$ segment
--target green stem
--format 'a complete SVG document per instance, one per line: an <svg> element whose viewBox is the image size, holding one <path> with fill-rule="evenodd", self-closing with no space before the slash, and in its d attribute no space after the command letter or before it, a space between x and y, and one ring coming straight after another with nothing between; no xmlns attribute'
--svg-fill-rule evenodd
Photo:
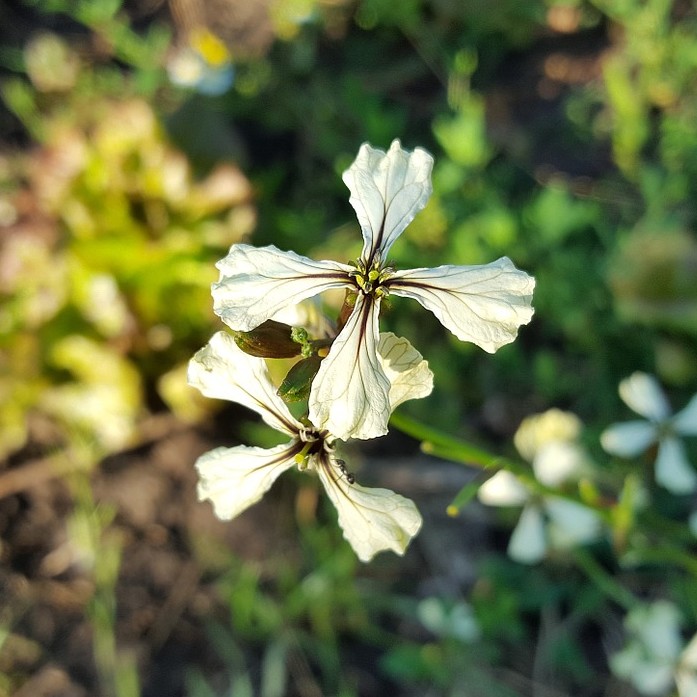
<svg viewBox="0 0 697 697"><path fill-rule="evenodd" d="M586 549L579 547L573 553L576 564L595 585L606 595L616 602L626 610L629 611L639 603L638 599L628 590L616 581L614 577L605 569L596 560Z"/></svg>

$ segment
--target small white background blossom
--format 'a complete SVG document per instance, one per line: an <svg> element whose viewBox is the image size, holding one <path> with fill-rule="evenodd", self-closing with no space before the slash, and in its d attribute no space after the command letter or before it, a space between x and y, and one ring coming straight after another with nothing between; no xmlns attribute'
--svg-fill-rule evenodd
<svg viewBox="0 0 697 697"><path fill-rule="evenodd" d="M512 559L522 563L533 564L542 560L550 548L567 549L593 540L600 534L601 522L595 511L581 504L556 496L542 496L535 494L513 474L506 470L500 470L480 487L478 497L484 504L495 506L523 506L523 511L509 541L508 552ZM556 487L581 475L586 467L584 452L576 441L581 429L581 421L573 414L553 409L542 414L529 417L523 421L514 438L514 442L522 457L532 462L535 478L545 486Z"/></svg>
<svg viewBox="0 0 697 697"><path fill-rule="evenodd" d="M646 418L611 425L601 434L601 444L607 452L625 458L632 458L645 451L654 444L658 445L655 467L655 478L658 483L675 494L687 494L697 490L697 474L689 462L681 436L697 436L697 394L693 397L684 409L673 416L668 401L657 380L651 375L637 371L620 383L619 390L620 397L632 410Z"/></svg>
<svg viewBox="0 0 697 697"><path fill-rule="evenodd" d="M628 639L625 647L610 657L610 668L615 675L632 683L639 693L651 697L659 697L668 694L674 682L677 682L679 697L697 697L697 635L683 651L683 642L680 631L680 613L675 605L665 600L659 600L649 604L642 604L630 610L625 619L624 624Z"/></svg>

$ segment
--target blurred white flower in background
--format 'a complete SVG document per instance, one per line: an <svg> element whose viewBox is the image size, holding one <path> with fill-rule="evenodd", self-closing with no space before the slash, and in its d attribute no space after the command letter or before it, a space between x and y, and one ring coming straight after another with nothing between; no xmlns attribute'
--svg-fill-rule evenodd
<svg viewBox="0 0 697 697"><path fill-rule="evenodd" d="M697 490L697 474L689 461L680 436L697 436L697 395L693 396L685 408L673 415L666 397L655 377L641 372L636 372L619 384L619 396L632 410L646 418L611 425L601 435L601 446L611 454L626 458L634 457L645 451L654 444L658 444L655 466L655 478L658 483L675 494L688 494Z"/></svg>
<svg viewBox="0 0 697 697"><path fill-rule="evenodd" d="M697 697L697 635L692 639L684 650L680 627L680 613L673 603L661 599L650 604L642 604L629 611L624 621L625 630L629 638L623 649L612 655L609 662L611 671L617 676L630 682L641 694L654 697L668 694L675 680L680 697Z"/></svg>
<svg viewBox="0 0 697 697"><path fill-rule="evenodd" d="M200 27L190 32L185 43L172 53L167 64L168 76L173 84L194 89L202 94L213 96L223 94L232 86L234 79L234 68L231 55L228 49L221 39L207 29Z"/></svg>
<svg viewBox="0 0 697 697"><path fill-rule="evenodd" d="M508 470L500 470L480 487L478 497L484 504L495 506L523 506L523 511L509 541L508 553L514 560L531 565L542 560L550 547L554 549L569 549L596 539L601 531L601 520L596 512L583 505L559 496L542 496L536 494ZM515 435L514 442L522 457L532 462L534 477L546 487L557 487L579 478L588 468L586 455L577 441L582 425L574 414L553 409L544 413L525 418Z"/></svg>

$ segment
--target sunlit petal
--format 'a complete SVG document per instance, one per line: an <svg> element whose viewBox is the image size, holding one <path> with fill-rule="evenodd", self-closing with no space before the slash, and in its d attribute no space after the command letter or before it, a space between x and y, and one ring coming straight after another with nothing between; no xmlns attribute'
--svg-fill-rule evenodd
<svg viewBox="0 0 697 697"><path fill-rule="evenodd" d="M688 494L697 490L697 474L688 459L684 445L678 438L669 436L662 439L659 445L655 466L655 477L657 482L673 493L678 494Z"/></svg>
<svg viewBox="0 0 697 697"><path fill-rule="evenodd" d="M657 431L653 424L646 421L635 420L611 425L601 434L600 441L603 448L609 453L622 457L633 457L645 451L657 438Z"/></svg>
<svg viewBox="0 0 697 697"><path fill-rule="evenodd" d="M220 271L220 280L211 286L215 312L230 328L241 331L249 331L287 307L329 289L352 285L348 276L352 267L332 261L314 261L290 251L284 252L273 246L258 248L244 244L237 244L232 246L228 255L216 264Z"/></svg>
<svg viewBox="0 0 697 697"><path fill-rule="evenodd" d="M577 443L566 441L549 441L539 447L532 463L537 480L549 487L556 487L571 479L579 477L584 469L585 457L583 451Z"/></svg>
<svg viewBox="0 0 697 697"><path fill-rule="evenodd" d="M657 380L651 374L636 372L629 377L621 381L619 388L620 397L633 411L655 422L662 422L670 416L671 411L670 406Z"/></svg>
<svg viewBox="0 0 697 697"><path fill-rule="evenodd" d="M682 435L697 435L697 395L695 395L683 409L675 415L672 421L673 426L676 432Z"/></svg>
<svg viewBox="0 0 697 697"><path fill-rule="evenodd" d="M550 497L545 500L545 509L549 517L548 532L552 546L561 549L569 549L581 544L587 543L597 539L601 531L601 520L597 512L579 503L556 497Z"/></svg>
<svg viewBox="0 0 697 697"><path fill-rule="evenodd" d="M237 347L232 337L227 332L218 332L211 339L207 345L196 353L189 363L187 378L188 384L196 388L207 397L233 401L253 410L259 414L267 424L278 430L294 436L302 426L291 414L285 404L276 393L276 389L271 382L264 359L254 357L247 354Z"/></svg>
<svg viewBox="0 0 697 697"><path fill-rule="evenodd" d="M344 327L335 340L327 356L323 361L312 385L309 402L309 419L318 428L327 430L335 437L344 440L351 438L367 439L386 434L390 412L389 394L390 384L377 357L379 301L359 294L353 311Z"/></svg>
<svg viewBox="0 0 697 697"><path fill-rule="evenodd" d="M394 140L387 153L366 143L362 145L354 162L343 174L343 180L351 193L349 201L356 213L362 231L364 242L361 258L371 263L375 258L384 261L391 246L426 203L432 192L431 177L433 157L420 147L411 152L402 149L399 140Z"/></svg>
<svg viewBox="0 0 697 697"><path fill-rule="evenodd" d="M546 554L547 545L544 521L542 513L537 506L529 505L523 509L519 521L510 538L507 551L510 557L519 563L534 564L542 560Z"/></svg>
<svg viewBox="0 0 697 697"><path fill-rule="evenodd" d="M429 269L423 268L396 272L385 284L392 294L412 298L434 313L441 323L462 340L472 342L491 353L514 340L519 327L529 322L533 314L531 303L535 280L524 272L517 269L508 258L504 257L489 264L477 266L442 266Z"/></svg>
<svg viewBox="0 0 697 697"><path fill-rule="evenodd" d="M529 498L529 492L522 483L511 473L506 470L500 470L489 479L482 484L478 491L478 497L485 505L500 506L516 506L523 505Z"/></svg>
<svg viewBox="0 0 697 697"><path fill-rule="evenodd" d="M680 657L680 661L675 676L679 697L697 697L697 633L687 645Z"/></svg>
<svg viewBox="0 0 697 697"><path fill-rule="evenodd" d="M390 383L389 398L390 407L393 411L397 406L407 400L425 397L430 394L433 388L433 374L420 353L405 339L388 332L380 334L380 340L378 346L379 359L384 372Z"/></svg>
<svg viewBox="0 0 697 697"><path fill-rule="evenodd" d="M328 495L338 512L338 520L346 538L361 561L367 562L377 553L384 550L391 550L399 555L403 555L412 538L416 535L422 525L422 518L413 501L399 495L387 489L363 487L357 484L351 484L335 470L330 463L326 462L317 466L318 473Z"/></svg>
<svg viewBox="0 0 697 697"><path fill-rule="evenodd" d="M293 457L298 449L295 441L268 449L256 447L240 446L229 448L217 448L199 457L195 465L199 475L199 482L197 490L199 500L210 500L213 505L216 516L224 520L230 520L260 499L280 474L295 464Z"/></svg>

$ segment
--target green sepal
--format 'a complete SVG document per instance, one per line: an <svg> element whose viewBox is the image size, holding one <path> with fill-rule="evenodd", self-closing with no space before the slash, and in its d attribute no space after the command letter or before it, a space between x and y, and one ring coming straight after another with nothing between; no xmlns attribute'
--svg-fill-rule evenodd
<svg viewBox="0 0 697 697"><path fill-rule="evenodd" d="M274 320L267 320L256 328L248 332L234 332L233 337L238 347L247 354L258 357L267 358L289 358L301 355L302 345L293 339L291 326Z"/></svg>
<svg viewBox="0 0 697 697"><path fill-rule="evenodd" d="M322 360L319 356L315 354L299 361L291 368L282 383L278 389L277 394L286 402L295 402L307 399L309 395L313 379L318 371Z"/></svg>

